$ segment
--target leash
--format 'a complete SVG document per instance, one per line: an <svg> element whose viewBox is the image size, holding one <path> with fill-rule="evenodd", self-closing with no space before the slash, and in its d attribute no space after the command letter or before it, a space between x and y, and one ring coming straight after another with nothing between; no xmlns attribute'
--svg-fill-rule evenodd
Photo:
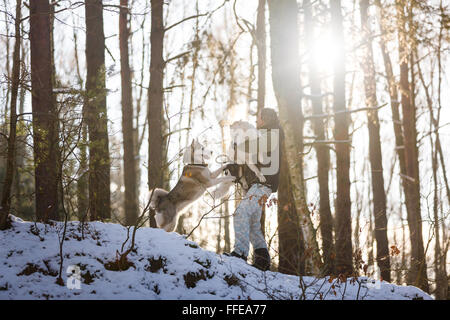
<svg viewBox="0 0 450 320"><path fill-rule="evenodd" d="M235 163L237 162L237 146L235 142L233 146L234 148L234 160L230 159L230 157L226 154L222 154L217 156L215 160L217 162L215 163L223 164L228 162ZM225 159L226 160L222 161L221 162L217 160L220 157L224 157Z"/></svg>
<svg viewBox="0 0 450 320"><path fill-rule="evenodd" d="M230 161L231 159L227 156L229 155L223 154L216 156L215 161L216 163L221 164L227 163L228 162L232 162ZM222 157L224 159L223 161L217 160Z"/></svg>

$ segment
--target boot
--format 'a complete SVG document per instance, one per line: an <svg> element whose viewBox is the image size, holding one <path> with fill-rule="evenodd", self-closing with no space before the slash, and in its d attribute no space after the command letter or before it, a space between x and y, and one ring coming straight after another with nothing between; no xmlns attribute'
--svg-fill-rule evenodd
<svg viewBox="0 0 450 320"><path fill-rule="evenodd" d="M253 266L258 269L264 271L265 271L269 270L270 266L270 256L268 250L269 249L264 248L254 249L254 262Z"/></svg>
<svg viewBox="0 0 450 320"><path fill-rule="evenodd" d="M234 257L235 257L243 259L246 263L247 261L247 257L243 255L238 254L236 251L232 251L231 253L224 253L224 255Z"/></svg>

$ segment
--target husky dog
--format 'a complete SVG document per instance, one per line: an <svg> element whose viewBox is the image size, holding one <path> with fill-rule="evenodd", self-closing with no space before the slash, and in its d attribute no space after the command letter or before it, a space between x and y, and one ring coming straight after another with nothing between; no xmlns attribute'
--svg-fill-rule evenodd
<svg viewBox="0 0 450 320"><path fill-rule="evenodd" d="M255 164L257 159L258 158L262 158L262 154L251 154L251 151L245 150L246 141L254 141L257 146L258 133L257 129L251 124L245 121L236 121L230 126L231 134L231 143L228 152L230 158L234 163L241 164L246 164L250 170L252 170L258 178L262 183L266 182L266 178L264 176ZM241 174L242 177L242 171Z"/></svg>
<svg viewBox="0 0 450 320"><path fill-rule="evenodd" d="M178 215L191 204L197 200L206 190L206 189L219 184L223 182L227 183L234 181L235 177L228 176L218 177L224 171L224 166L212 172L210 171L206 162L210 159L212 152L199 143L197 139L194 139L189 147L185 150L183 161L185 164L182 174L174 188L169 192L165 190L157 188L150 191L151 197L150 204L150 208L155 211L155 219L158 227L170 232L175 229Z"/></svg>

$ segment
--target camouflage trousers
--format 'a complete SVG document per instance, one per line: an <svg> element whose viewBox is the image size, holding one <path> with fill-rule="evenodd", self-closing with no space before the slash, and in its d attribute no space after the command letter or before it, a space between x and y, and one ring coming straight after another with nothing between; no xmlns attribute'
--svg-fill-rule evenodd
<svg viewBox="0 0 450 320"><path fill-rule="evenodd" d="M263 208L265 204L265 200L269 197L272 191L269 187L259 184L253 184L246 194L244 198L240 203L235 211L233 220L235 237L234 251L243 256L247 257L249 252L249 243L252 243L253 249L268 248L261 229L261 225L260 221Z"/></svg>

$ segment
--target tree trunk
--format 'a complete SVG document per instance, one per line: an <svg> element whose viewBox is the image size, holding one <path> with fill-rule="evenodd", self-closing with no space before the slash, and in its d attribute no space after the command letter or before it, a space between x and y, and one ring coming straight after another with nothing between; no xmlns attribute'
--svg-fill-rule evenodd
<svg viewBox="0 0 450 320"><path fill-rule="evenodd" d="M364 74L364 83L367 108L375 108L367 112L368 124L367 124L369 136L369 156L371 168L371 178L373 194L373 210L375 230L375 237L377 245L377 251L376 256L378 266L380 269L382 279L388 282L391 282L389 249L387 233L386 200L386 196L384 188L384 182L382 160L380 136L380 124L377 111L378 101L376 94L376 83L372 44L372 35L369 24L367 13L369 2L368 0L360 0L360 9L362 32L362 37L366 42L364 48L362 67Z"/></svg>
<svg viewBox="0 0 450 320"><path fill-rule="evenodd" d="M280 175L280 179L278 191L278 227L279 249L279 260L278 271L282 273L297 275L305 275L305 264L306 256L304 239L294 200L288 162L285 156L281 160Z"/></svg>
<svg viewBox="0 0 450 320"><path fill-rule="evenodd" d="M394 132L397 155L399 160L400 172L401 174L406 176L406 164L405 155L403 151L404 145L402 124L400 119L400 115L399 108L400 104L398 100L398 90L396 81L394 76L392 64L386 45L385 40L382 36L380 39L380 45L386 73L387 78L390 97L391 110L392 114L392 120ZM380 11L380 20L384 17L384 11L382 6L380 0L375 0L375 2L378 7ZM380 28L382 34L387 34L387 30L384 26L384 22L380 21Z"/></svg>
<svg viewBox="0 0 450 320"><path fill-rule="evenodd" d="M430 136L430 140L432 147L431 153L433 176L434 193L433 196L433 216L435 241L434 256L434 264L435 280L436 284L435 293L436 299L441 300L446 300L446 291L448 286L446 276L444 276L444 271L446 266L442 264L442 253L440 243L440 226L439 217L438 180L437 176L438 166L438 158L436 144L433 149L433 143L431 133ZM433 118L433 112L430 113L430 118Z"/></svg>
<svg viewBox="0 0 450 320"><path fill-rule="evenodd" d="M146 51L146 46L142 46L141 57L140 75L139 86L139 92L137 96L136 103L135 122L133 134L134 136L134 142L135 150L134 150L136 170L136 179L137 183L136 188L136 192L138 199L138 206L139 204L140 186L142 169L141 171L141 161L140 152L143 141L144 135L147 130L148 119L145 117L142 130L140 128L140 118L142 106L142 102L144 94L144 75L146 71L144 67L145 63ZM145 33L142 33L142 43L145 43ZM143 17L142 26L145 23L147 16ZM131 41L131 47L134 43Z"/></svg>
<svg viewBox="0 0 450 320"><path fill-rule="evenodd" d="M223 220L224 218L224 245L223 252L230 252L231 248L230 229L229 205L229 201L225 201L223 204L224 215ZM224 122L222 120L219 124L221 129L222 151L223 154L226 154L227 150L225 142Z"/></svg>
<svg viewBox="0 0 450 320"><path fill-rule="evenodd" d="M409 73L411 72L409 64L412 55L405 50L408 44L405 25L406 21L403 2L397 1L397 9L399 25L399 48L400 70L400 86L403 122L404 146L404 153L406 169L406 177L403 177L403 181L407 214L407 218L410 232L411 250L411 265L408 276L408 283L415 285L423 290L429 292L426 270L426 265L422 233L422 224L420 206L420 188L417 137L416 122L415 94L411 87L414 81L409 82Z"/></svg>
<svg viewBox="0 0 450 320"><path fill-rule="evenodd" d="M110 163L108 139L106 98L105 75L105 40L103 28L103 7L102 0L86 0L85 4L86 26L86 57L87 71L86 90L87 94L85 104L86 118L88 126L89 138L89 203L90 217L91 221L107 219L111 217L110 195Z"/></svg>
<svg viewBox="0 0 450 320"><path fill-rule="evenodd" d="M223 208L222 205L219 209L219 214L221 218L219 218L219 223L217 235L216 241L217 239L216 248L216 253L219 254L222 252L221 249L222 230L222 220L223 212Z"/></svg>
<svg viewBox="0 0 450 320"><path fill-rule="evenodd" d="M418 51L415 47L415 54L417 61L418 73L425 93L430 119L429 139L430 138L433 179L434 192L433 193L433 209L434 231L435 240L434 255L434 261L435 283L436 283L435 292L436 299L443 300L447 298L448 281L446 271L446 266L444 262L444 255L441 250L440 237L440 223L442 226L442 232L445 233L445 221L439 222L439 201L438 172L439 168L437 159L441 159L442 176L443 176L448 198L450 201L450 194L440 140L439 127L442 104L441 106L441 62L440 49L442 45L443 27L442 22L441 25L439 35L437 56L438 60L439 79L438 88L438 103L435 117L433 101L430 91L430 86L426 84L420 65ZM442 0L440 6L441 13L443 13ZM433 71L430 71L430 76L433 77ZM433 134L433 131L435 138L433 143Z"/></svg>
<svg viewBox="0 0 450 320"><path fill-rule="evenodd" d="M163 102L163 78L164 72L163 49L164 30L163 19L163 0L151 0L152 9L151 34L151 53L150 76L150 81L148 95L148 111L149 133L149 164L148 181L150 189L157 187L161 187L163 183L162 176L163 136L162 132L163 128L162 122Z"/></svg>
<svg viewBox="0 0 450 320"><path fill-rule="evenodd" d="M392 62L386 45L386 41L384 37L380 37L380 45L387 79L390 98L390 102L392 115L392 121L395 139L395 148L399 161L399 168L401 177L405 177L407 176L406 169L406 162L404 148L404 141L402 123L400 117L400 107L398 91L398 84L394 76ZM387 30L385 27L385 23L382 18L386 16L380 0L374 0L379 10L379 19L380 29L382 34L387 34ZM402 268L403 270L405 267L405 258L404 249L402 249L402 256L399 274L401 279ZM404 227L402 221L402 239L404 242ZM402 178L402 182L403 190L405 190L405 179ZM405 194L405 198L410 197ZM405 248L404 244L403 248Z"/></svg>
<svg viewBox="0 0 450 320"><path fill-rule="evenodd" d="M265 105L265 97L266 89L265 91L266 69L266 33L265 29L266 25L265 20L265 10L266 0L259 0L257 12L256 33L256 38L258 61L258 76L257 99L257 111L259 112ZM265 235L265 205L262 210L261 219L261 226L262 234Z"/></svg>
<svg viewBox="0 0 450 320"><path fill-rule="evenodd" d="M197 69L199 65L199 60L198 60L201 43L199 36L200 31L199 28L199 21L197 17L195 25L195 35L194 40L192 43L193 50L192 59L192 73L190 79L190 94L188 116L188 120L186 136L185 145L186 147L189 146L189 142L192 120L193 116L194 104L195 82ZM199 15L198 1L196 1L196 14Z"/></svg>
<svg viewBox="0 0 450 320"><path fill-rule="evenodd" d="M373 244L374 236L373 238L374 233L372 219L369 215L369 220L368 239L367 243L368 249L368 266L373 266L374 264L374 257L373 250L374 246Z"/></svg>
<svg viewBox="0 0 450 320"><path fill-rule="evenodd" d="M150 190L157 187L162 187L163 183L163 152L164 148L163 143L163 89L164 65L163 54L164 27L163 22L163 0L151 0L151 39L150 37L151 47L150 80L148 95L148 118L149 130L148 143L149 147L148 180L148 185ZM153 218L150 222L151 226L157 226Z"/></svg>
<svg viewBox="0 0 450 320"><path fill-rule="evenodd" d="M79 221L83 222L87 219L89 205L88 184L88 165L87 152L88 136L86 120L86 97L84 96L82 111L81 136L78 144L79 148L79 171L76 189L77 199L77 213ZM78 84L81 90L83 87L83 80L80 69L80 64L78 52L78 36L75 27L73 30L74 52L76 71Z"/></svg>
<svg viewBox="0 0 450 320"><path fill-rule="evenodd" d="M439 205L438 168L438 151L440 146L439 131L440 106L438 106L437 116L435 118L433 107L433 101L429 90L429 86L427 86L420 65L420 61L417 64L419 78L420 78L426 97L430 120L429 126L429 135L432 167L433 187L433 223L435 240L434 255L434 262L435 284L436 282L435 293L436 299L442 300L446 299L447 280L445 274L445 265L442 265L442 259L440 239ZM415 54L416 57L419 61L419 56L416 47ZM434 131L435 139L433 142L433 132Z"/></svg>
<svg viewBox="0 0 450 320"><path fill-rule="evenodd" d="M89 206L89 193L88 195L89 172L87 154L87 145L88 141L87 132L87 125L82 123L81 133L81 137L79 147L80 151L79 158L79 174L77 182L77 204L78 216L79 220L84 222L88 216Z"/></svg>
<svg viewBox="0 0 450 320"><path fill-rule="evenodd" d="M320 206L319 204L320 229L322 240L322 246L324 265L323 274L334 274L334 258L335 254L334 250L333 233L333 224L330 206L329 191L329 177L330 158L328 146L323 144L319 144L315 147L317 159L317 177L318 175ZM308 73L310 89L311 89L313 114L323 114L321 91L321 87L319 75L319 69L311 51L310 50L308 64L309 68ZM312 5L310 0L305 0L303 4L305 19L305 32L307 36L306 40L308 48L312 48L314 36L314 26L312 14ZM317 140L326 140L325 135L325 128L323 118L316 118L313 123L314 132Z"/></svg>
<svg viewBox="0 0 450 320"><path fill-rule="evenodd" d="M24 185L26 182L24 178L24 170L26 163L27 156L26 143L26 125L24 120L18 117L17 122L15 164L15 171L13 181L13 190L14 196L12 200L12 205L17 211L24 212L24 208L29 206L23 200L22 196L25 191ZM18 109L19 114L23 114L25 105L25 96L27 89L22 86L19 86ZM27 61L27 54L25 50L25 46L23 36L21 39L21 61ZM21 78L25 78L27 71L22 67L21 74Z"/></svg>
<svg viewBox="0 0 450 320"><path fill-rule="evenodd" d="M128 0L120 0L119 33L119 37L121 64L122 108L122 119L123 141L124 157L123 155L124 171L125 199L124 207L125 211L125 221L126 225L135 225L138 214L137 190L136 189L137 184L135 158L134 154L135 150L133 132L133 108L132 99L131 72L129 64L129 58L128 41L129 37L128 18Z"/></svg>
<svg viewBox="0 0 450 320"><path fill-rule="evenodd" d="M356 207L355 210L356 210L355 225L353 229L353 242L355 255L362 258L361 243L360 239L361 227L361 215L363 208L363 202L366 197L365 188L359 191L356 187L354 201ZM364 161L363 166L360 173L360 176L363 177L366 171L366 161ZM353 167L353 172L355 177L358 176L355 164ZM355 157L354 152L352 157ZM356 260L354 265L357 265Z"/></svg>
<svg viewBox="0 0 450 320"><path fill-rule="evenodd" d="M8 13L6 9L8 5L8 0L3 0L5 10L4 11L5 35L6 33L5 42L6 51L5 58L5 66L7 78L9 79L11 75L10 72L10 51L9 26L10 26L8 17ZM10 93L10 83L8 82L6 86L6 91L5 98L6 96L5 106L4 119L4 123L8 123L8 109Z"/></svg>
<svg viewBox="0 0 450 320"><path fill-rule="evenodd" d="M286 135L285 156L288 160L294 196L295 207L299 213L298 218L304 228L305 242L312 251L312 259L311 263L316 272L322 268L322 262L311 216L307 205L306 194L303 172L303 113L301 107L300 57L299 52L299 40L297 17L298 8L295 0L269 0L270 39L271 43L272 78L274 90L278 104L280 119Z"/></svg>
<svg viewBox="0 0 450 320"><path fill-rule="evenodd" d="M266 89L265 91L266 71L266 30L265 8L266 0L259 0L257 12L256 33L256 38L258 61L258 80L257 103L257 109L258 111L264 108L265 102L265 97Z"/></svg>
<svg viewBox="0 0 450 320"><path fill-rule="evenodd" d="M31 57L32 101L33 123L33 142L35 170L35 202L37 219L46 223L49 219L58 220L58 173L59 169L58 120L58 114L52 90L52 69L50 30L50 6L48 0L35 0L30 2L30 35Z"/></svg>
<svg viewBox="0 0 450 320"><path fill-rule="evenodd" d="M346 143L336 143L336 165L337 179L336 210L336 271L339 273L345 273L349 274L353 272L352 256L351 223L350 178L349 179L350 159L350 144ZM337 45L334 67L334 112L338 113L334 119L335 123L334 134L335 140L349 140L348 128L349 126L349 116L346 112L345 85L345 62L343 20L341 10L341 0L330 1L331 9L331 22L334 32L333 36Z"/></svg>
<svg viewBox="0 0 450 320"><path fill-rule="evenodd" d="M230 252L231 250L230 230L230 219L229 214L230 216L229 207L229 203L227 200L224 204L224 243L224 252Z"/></svg>
<svg viewBox="0 0 450 320"><path fill-rule="evenodd" d="M11 203L11 195L13 180L15 169L16 139L17 117L17 101L20 78L20 48L21 38L20 31L21 9L21 0L17 0L16 6L15 27L15 42L13 56L13 65L12 76L11 95L10 118L10 127L8 141L8 147L6 168L5 179L3 185L2 196L0 206L0 230L5 230L8 226L8 219Z"/></svg>

